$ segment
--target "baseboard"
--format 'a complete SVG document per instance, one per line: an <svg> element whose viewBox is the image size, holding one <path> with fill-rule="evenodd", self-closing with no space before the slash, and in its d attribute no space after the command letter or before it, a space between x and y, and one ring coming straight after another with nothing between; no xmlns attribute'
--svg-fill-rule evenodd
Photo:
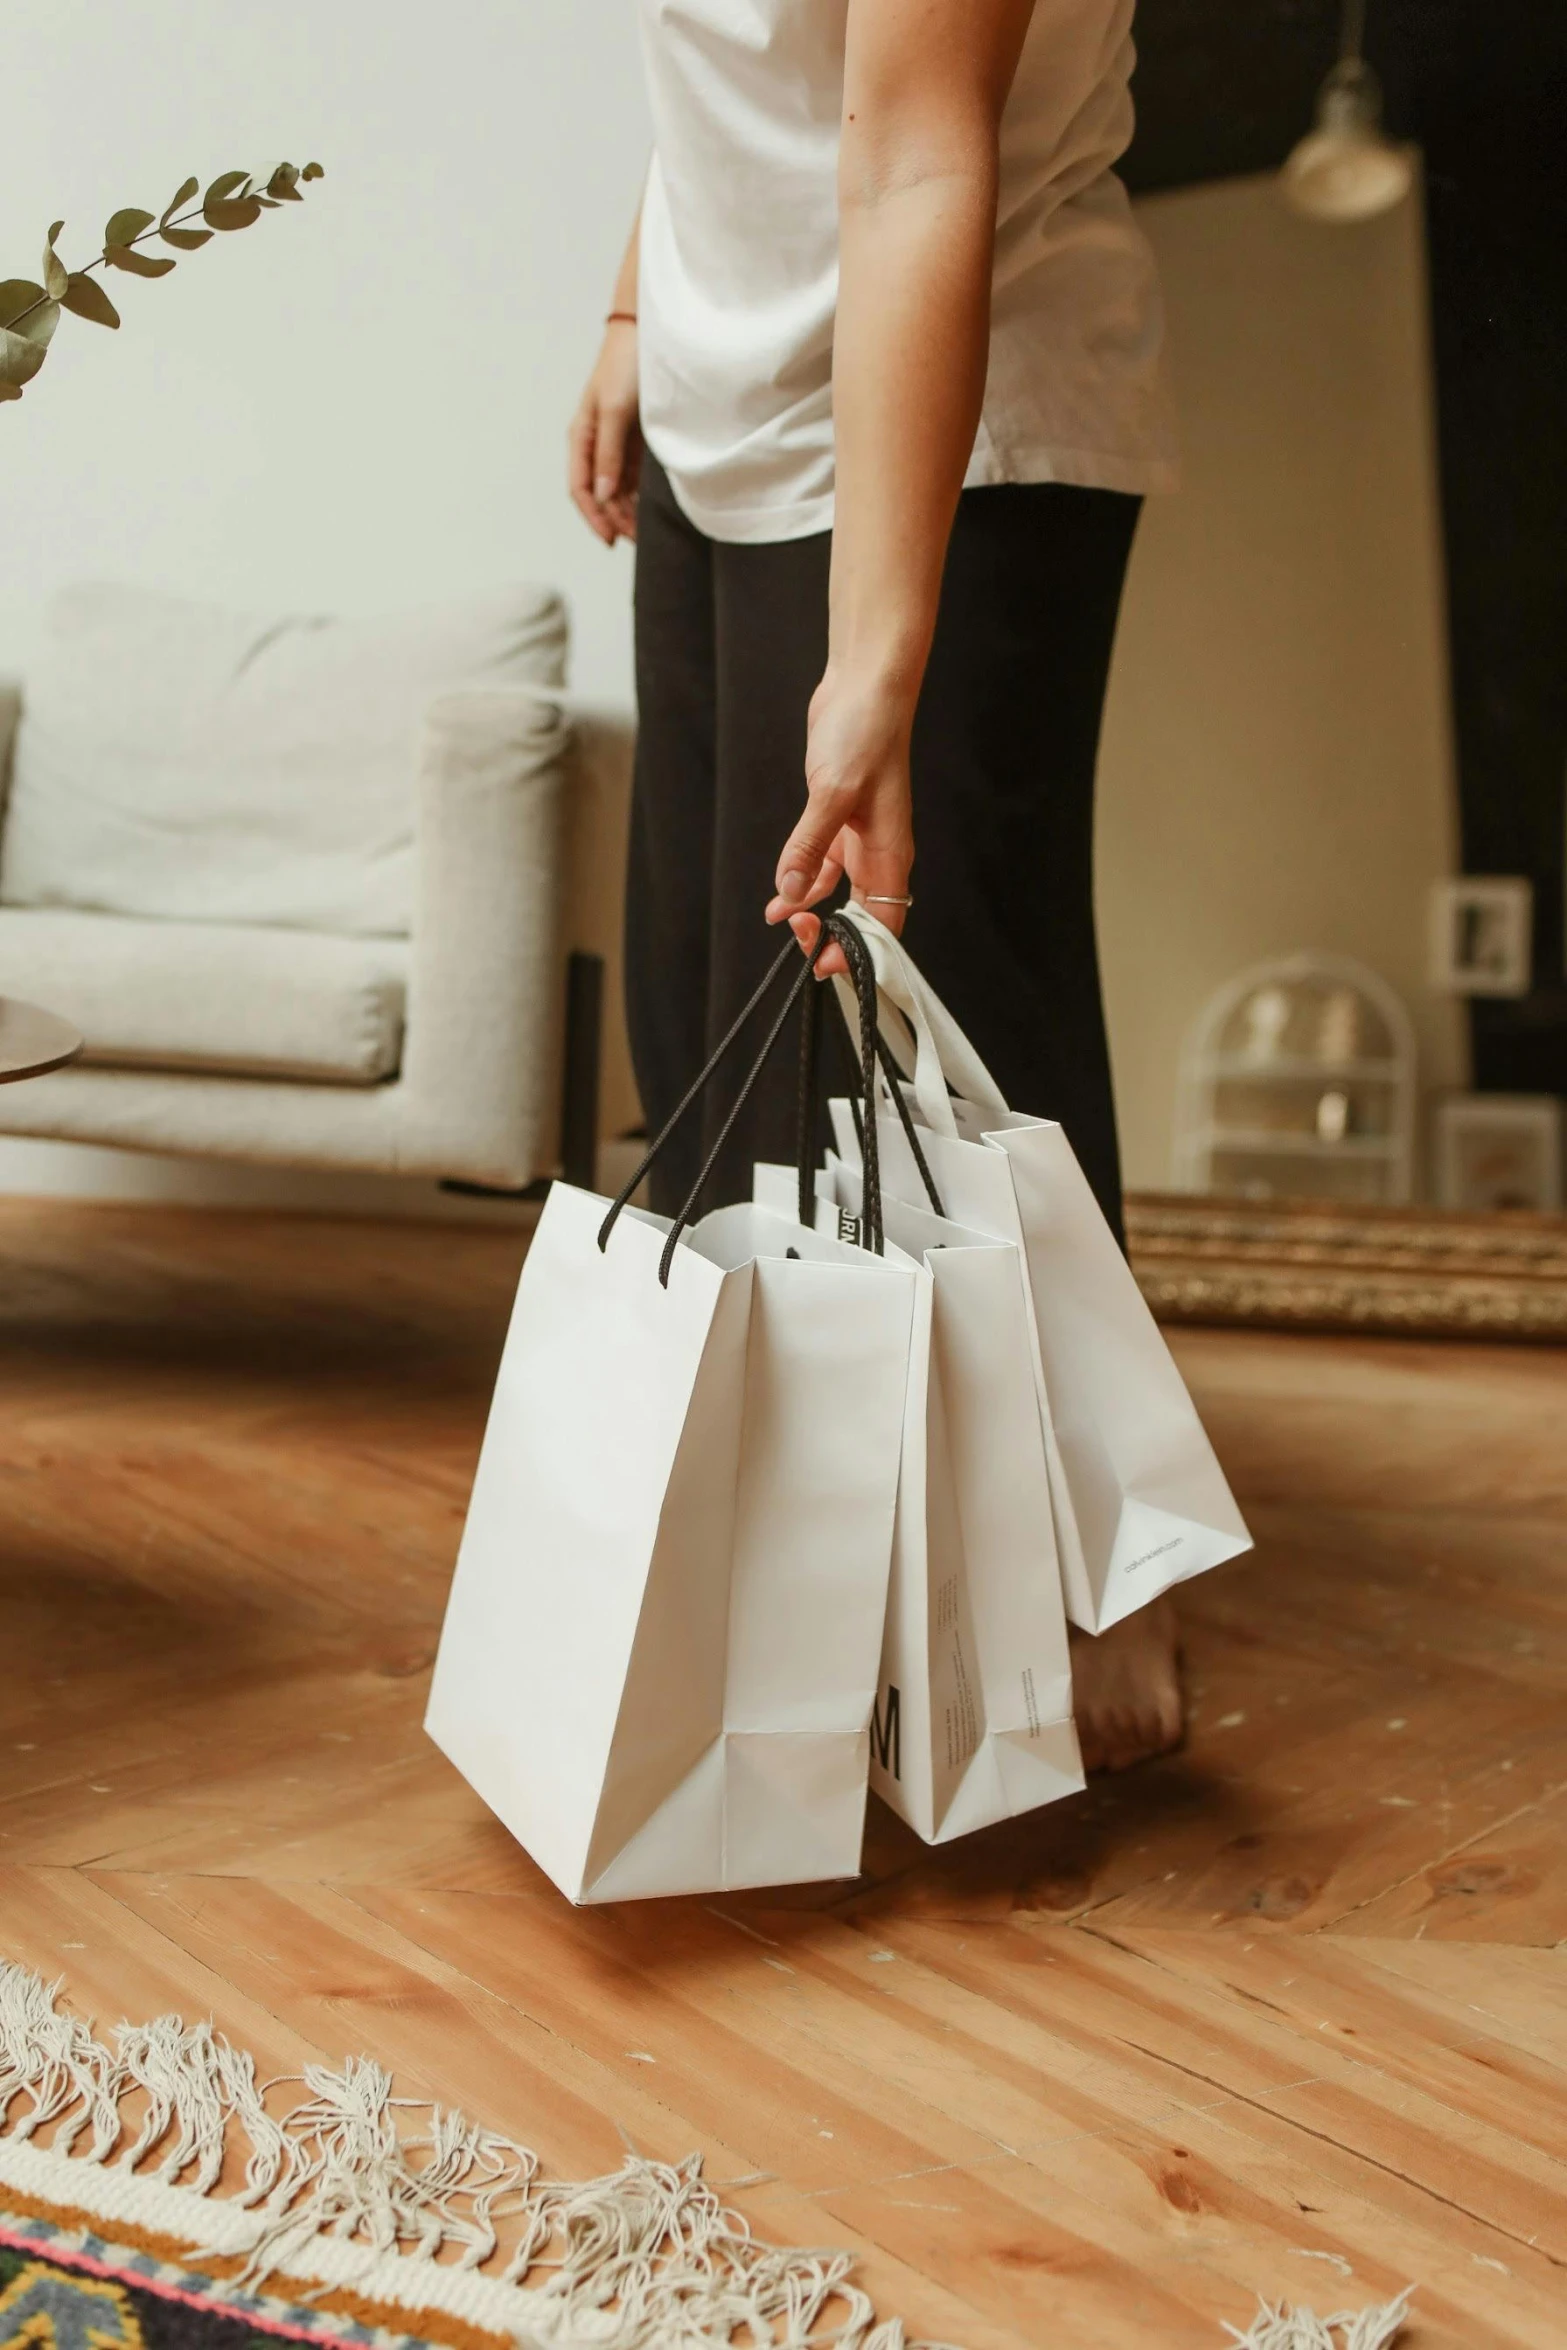
<svg viewBox="0 0 1567 2350"><path fill-rule="evenodd" d="M445 1193L433 1179L263 1166L208 1159L191 1159L37 1138L0 1136L0 1196L53 1197L381 1218L529 1226L539 1214L537 1202Z"/></svg>

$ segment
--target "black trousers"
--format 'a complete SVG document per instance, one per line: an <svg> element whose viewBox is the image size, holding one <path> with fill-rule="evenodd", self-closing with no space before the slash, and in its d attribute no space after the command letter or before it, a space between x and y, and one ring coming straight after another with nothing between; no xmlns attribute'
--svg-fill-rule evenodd
<svg viewBox="0 0 1567 2350"><path fill-rule="evenodd" d="M917 861L904 940L1017 1109L1060 1119L1108 1217L1121 1230L1120 1166L1093 920L1093 803L1096 757L1114 632L1140 501L1122 493L1057 485L1007 485L963 492L947 556L938 621L913 733L912 784ZM762 918L782 845L803 807L807 706L826 662L830 534L751 546L711 541L684 517L660 468L644 458L634 593L639 716L626 915L628 1015L633 1058L650 1132L656 1132L781 946ZM783 1043L725 1147L704 1206L750 1197L752 1162L794 1158L795 1059ZM688 1193L749 1061L743 1044L653 1170L653 1205L672 1214Z"/></svg>

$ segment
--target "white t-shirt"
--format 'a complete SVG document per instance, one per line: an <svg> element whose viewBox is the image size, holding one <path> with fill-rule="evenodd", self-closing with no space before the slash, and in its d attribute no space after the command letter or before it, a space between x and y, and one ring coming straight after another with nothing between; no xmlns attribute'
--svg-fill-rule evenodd
<svg viewBox="0 0 1567 2350"><path fill-rule="evenodd" d="M848 0L639 0L656 141L642 212L639 305L643 429L688 516L708 535L728 541L782 541L831 527L834 472L831 372L838 243L836 175ZM1162 309L1152 256L1112 167L1131 137L1132 0L1038 0L1003 119L989 373L968 484L1055 481L1141 492L1174 486L1174 432L1161 375Z"/></svg>

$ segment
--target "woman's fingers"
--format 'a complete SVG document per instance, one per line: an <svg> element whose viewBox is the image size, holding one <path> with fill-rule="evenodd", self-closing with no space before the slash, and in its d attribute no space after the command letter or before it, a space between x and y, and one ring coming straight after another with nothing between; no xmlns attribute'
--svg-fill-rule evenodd
<svg viewBox="0 0 1567 2350"><path fill-rule="evenodd" d="M909 908L898 901L910 894L909 885L913 859L912 839L895 839L888 841L850 836L847 858L852 897L868 904L868 910L896 935L902 932Z"/></svg>
<svg viewBox="0 0 1567 2350"><path fill-rule="evenodd" d="M808 895L807 904L813 907L835 891L841 881L844 869L841 837L821 863L816 881ZM788 916L790 926L803 951L808 955L815 951L821 927L820 916L801 910ZM825 977L845 968L840 950L830 945L817 968L818 976Z"/></svg>
<svg viewBox="0 0 1567 2350"><path fill-rule="evenodd" d="M814 906L836 889L845 869L844 837L840 834L822 861L817 877L805 901L807 906Z"/></svg>
<svg viewBox="0 0 1567 2350"><path fill-rule="evenodd" d="M605 514L595 493L596 457L599 432L599 408L591 388L572 419L568 432L568 487L573 502L597 537L605 544L612 545L616 534L610 518Z"/></svg>
<svg viewBox="0 0 1567 2350"><path fill-rule="evenodd" d="M815 952L822 927L822 917L810 912L800 912L789 917L789 925L803 953L809 956ZM820 980L848 975L848 967L841 946L830 941L815 964L815 977Z"/></svg>
<svg viewBox="0 0 1567 2350"><path fill-rule="evenodd" d="M815 975L818 981L848 975L848 967L841 946L830 941L815 964ZM815 949L821 926L820 916L806 913L790 917L790 926L805 953L809 956Z"/></svg>
<svg viewBox="0 0 1567 2350"><path fill-rule="evenodd" d="M834 857L834 850L857 796L851 787L816 777L808 786L806 810L787 840L777 867L774 896L767 909L766 919L773 924L812 904L834 886L843 869L842 859ZM827 879L829 863L834 869Z"/></svg>
<svg viewBox="0 0 1567 2350"><path fill-rule="evenodd" d="M907 895L912 860L912 845L874 846L850 828L842 836L843 866L834 871L848 871L851 899L864 904L892 933L901 935L908 909L896 901ZM840 947L832 943L816 965L819 977L847 976L847 964ZM815 916L797 915L791 921L797 936L802 936L802 922L815 922Z"/></svg>
<svg viewBox="0 0 1567 2350"><path fill-rule="evenodd" d="M606 402L599 405L593 476L593 493L601 508L608 509L623 491L630 423L630 412L617 404Z"/></svg>

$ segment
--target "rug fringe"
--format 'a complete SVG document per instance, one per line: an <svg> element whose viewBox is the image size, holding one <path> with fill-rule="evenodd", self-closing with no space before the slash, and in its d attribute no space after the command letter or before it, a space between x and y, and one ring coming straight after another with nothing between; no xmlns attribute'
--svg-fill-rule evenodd
<svg viewBox="0 0 1567 2350"><path fill-rule="evenodd" d="M368 2057L259 2084L253 2058L207 2024L169 2016L118 2028L112 2049L58 2005L61 1985L0 1959L0 2170L69 2201L71 2176L83 2186L83 2207L167 2233L174 2213L200 2257L235 2256L250 2290L279 2270L404 2306L446 2309L544 2350L724 2350L736 2342L792 2350L952 2350L952 2345L907 2342L901 2320L879 2321L845 2251L766 2246L704 2178L699 2155L671 2165L630 2153L617 2172L581 2183L546 2181L531 2150L448 2109L395 2097L390 2074ZM1239 2350L1387 2350L1404 2320L1409 2294L1383 2308L1327 2318L1264 2304L1246 2334L1227 2328ZM249 2150L238 2192L216 2192L236 2136ZM305 2092L285 2113L269 2109L267 2095L291 2086ZM497 2267L500 2223L516 2241ZM29 2143L52 2125L50 2145Z"/></svg>
<svg viewBox="0 0 1567 2350"><path fill-rule="evenodd" d="M1322 2319L1310 2310L1281 2304L1275 2307L1264 2302L1246 2333L1226 2326L1238 2350L1387 2350L1402 2329L1407 2318L1412 2288L1407 2288L1390 2303L1353 2312L1339 2312Z"/></svg>
<svg viewBox="0 0 1567 2350"><path fill-rule="evenodd" d="M120 2135L118 2071L114 2059L80 2020L61 2012L57 2004L61 1984L46 1985L40 1976L0 1961L0 2129L24 2141L49 2123L60 2122L54 2145L61 2153L72 2154L82 2128L92 2126L92 2146L81 2159L102 2163ZM12 2107L24 2095L32 2102L11 2132Z"/></svg>

